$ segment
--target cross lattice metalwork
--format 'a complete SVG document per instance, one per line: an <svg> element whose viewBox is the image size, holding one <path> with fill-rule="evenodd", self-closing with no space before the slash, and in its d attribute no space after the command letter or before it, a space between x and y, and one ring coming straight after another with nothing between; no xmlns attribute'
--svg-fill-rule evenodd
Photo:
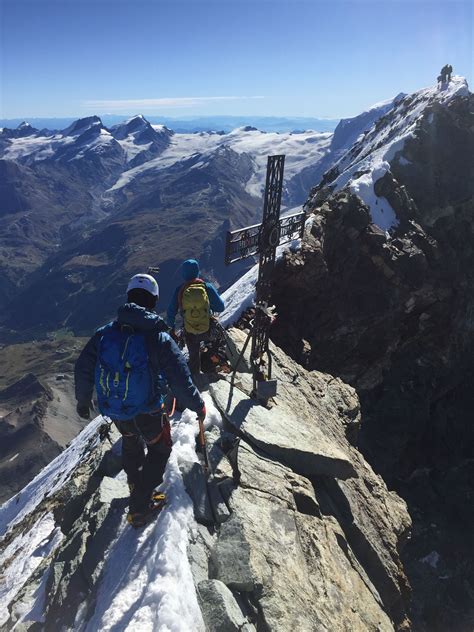
<svg viewBox="0 0 474 632"><path fill-rule="evenodd" d="M271 280L275 262L277 246L303 235L305 223L305 212L298 213L280 218L280 214L285 155L268 156L263 215L262 222L239 230L227 232L225 261L228 265L252 255L259 255L259 266L256 290L256 310L251 332L252 338L251 358L254 382L254 391L260 399L267 400L276 392L276 381L271 379L271 356L269 352L269 332L272 319L271 294ZM265 355L269 359L265 375Z"/></svg>

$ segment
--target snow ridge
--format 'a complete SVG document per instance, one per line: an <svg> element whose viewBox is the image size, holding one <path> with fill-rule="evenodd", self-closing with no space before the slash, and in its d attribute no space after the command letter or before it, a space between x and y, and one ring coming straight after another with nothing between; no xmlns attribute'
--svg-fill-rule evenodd
<svg viewBox="0 0 474 632"><path fill-rule="evenodd" d="M462 77L454 76L449 84L442 85L441 89L436 86L426 88L399 100L395 100L392 108L342 157L335 166L340 174L332 184L337 192L346 187L356 194L369 206L373 222L387 232L399 223L395 213L386 198L375 195L374 185L390 168L390 162L398 152L402 151L406 140L413 137L418 122L424 114L427 107L436 102L446 106L454 97L467 96L469 92L466 80Z"/></svg>
<svg viewBox="0 0 474 632"><path fill-rule="evenodd" d="M97 599L96 611L88 621L82 623L86 632L118 630L128 630L175 632L204 631L204 625L198 603L192 575L187 556L187 548L189 533L195 525L191 500L185 491L179 468L179 459L197 461L194 449L197 427L194 414L186 410L179 420L172 424L173 450L167 466L163 486L169 499L168 504L158 518L143 530L136 531L125 525L105 554L106 561ZM211 402L207 400L211 421L218 414Z"/></svg>
<svg viewBox="0 0 474 632"><path fill-rule="evenodd" d="M205 632L187 552L188 543L197 527L194 518L192 502L185 490L179 467L181 461L197 461L195 446L198 424L194 413L186 410L172 422L173 449L166 470L162 487L168 498L167 505L158 518L142 530L136 531L129 527L124 517L119 519L119 529L104 554L104 564L101 571L95 608L92 614L86 611L85 602L75 615L74 629L92 632L99 630L139 630L143 632ZM4 546L0 558L3 580L0 590L0 627L10 620L9 607L34 572L42 569L40 587L32 594L25 594L14 605L15 623L13 629L26 622L43 621L47 602L46 587L53 557L64 537L51 511L45 511L41 504L43 500L51 497L71 478L75 470L99 443L98 429L104 420L98 416L72 441L70 446L47 466L23 491L2 506L0 510ZM206 427L222 424L222 420L209 395L204 394L207 410ZM20 532L7 540L14 526L23 521ZM122 471L118 476L125 484L126 476Z"/></svg>

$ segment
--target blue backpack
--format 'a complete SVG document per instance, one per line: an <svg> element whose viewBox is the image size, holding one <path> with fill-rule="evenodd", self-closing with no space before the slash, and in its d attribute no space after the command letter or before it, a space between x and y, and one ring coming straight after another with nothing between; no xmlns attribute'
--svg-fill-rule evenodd
<svg viewBox="0 0 474 632"><path fill-rule="evenodd" d="M132 420L137 414L149 412L161 408L163 401L163 380L150 361L146 333L136 332L129 326L121 326L115 323L104 331L99 341L98 354L95 375L95 384L97 393L99 409L103 415L119 421Z"/></svg>

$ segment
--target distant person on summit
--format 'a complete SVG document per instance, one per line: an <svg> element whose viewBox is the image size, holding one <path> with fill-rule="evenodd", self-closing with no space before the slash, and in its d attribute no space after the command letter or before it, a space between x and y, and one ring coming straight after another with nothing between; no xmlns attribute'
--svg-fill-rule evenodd
<svg viewBox="0 0 474 632"><path fill-rule="evenodd" d="M225 307L224 302L212 284L206 282L199 278L199 263L192 258L183 262L182 267L182 275L185 282L176 288L167 311L167 317L168 325L174 330L176 316L179 310L183 316L185 339L189 354L189 366L194 382L198 381L201 373L200 350L201 342L208 342L212 336L213 323L210 312L222 312Z"/></svg>
<svg viewBox="0 0 474 632"><path fill-rule="evenodd" d="M452 70L452 66L446 64L446 65L442 67L438 80L439 81L443 84L450 81L451 77Z"/></svg>
<svg viewBox="0 0 474 632"><path fill-rule="evenodd" d="M89 420L94 386L97 392L98 405L101 414L111 419L122 435L122 449L123 467L127 475L131 492L129 505L128 522L135 527L143 526L154 511L166 501L165 496L154 491L161 482L172 447L169 421L163 406L167 383L183 406L195 412L200 420L205 420L206 410L201 395L193 383L184 357L176 344L166 332L167 325L154 311L158 299L159 289L156 280L148 274L137 274L131 278L127 288L127 303L119 307L117 319L97 330L82 351L75 365L75 389L78 415Z"/></svg>

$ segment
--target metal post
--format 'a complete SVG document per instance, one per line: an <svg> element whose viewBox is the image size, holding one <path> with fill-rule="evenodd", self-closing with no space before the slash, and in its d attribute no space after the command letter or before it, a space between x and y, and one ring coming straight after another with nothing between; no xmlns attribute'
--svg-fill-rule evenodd
<svg viewBox="0 0 474 632"><path fill-rule="evenodd" d="M280 215L285 155L268 156L263 216L262 223L227 233L226 244L225 263L228 265L249 256L259 254L259 269L256 290L256 309L252 332L251 360L253 371L253 385L255 395L262 400L267 400L276 393L276 381L271 379L271 357L269 351L269 340L270 326L273 315L271 305L271 282L276 256L276 249L278 245L296 237L302 237L305 223L305 213L297 213L280 219ZM265 356L268 361L265 375Z"/></svg>

